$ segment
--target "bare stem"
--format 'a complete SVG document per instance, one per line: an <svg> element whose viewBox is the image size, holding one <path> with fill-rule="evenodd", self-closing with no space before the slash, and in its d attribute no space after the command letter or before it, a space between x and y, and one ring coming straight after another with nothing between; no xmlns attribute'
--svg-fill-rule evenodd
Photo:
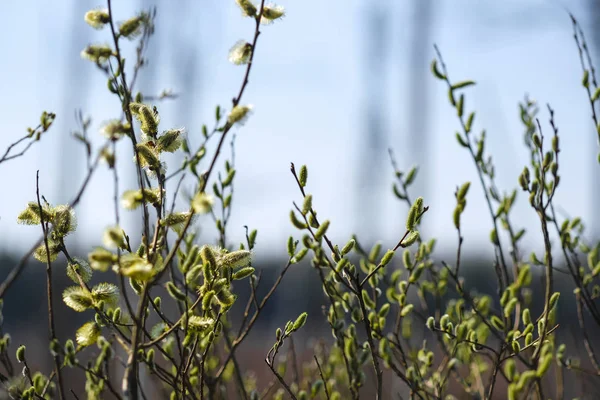
<svg viewBox="0 0 600 400"><path fill-rule="evenodd" d="M56 342L56 337L54 316L53 299L52 273L51 256L48 243L48 231L40 199L39 186L39 169L36 174L36 193L40 216L47 261L46 266L47 288L48 314L49 333L51 342ZM58 384L59 399L64 399L64 392L59 355L54 353L53 357Z"/></svg>

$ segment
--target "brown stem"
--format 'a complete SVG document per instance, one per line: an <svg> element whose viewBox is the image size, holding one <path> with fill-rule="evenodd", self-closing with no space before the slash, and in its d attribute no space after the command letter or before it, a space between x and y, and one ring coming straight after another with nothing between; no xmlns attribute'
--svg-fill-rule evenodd
<svg viewBox="0 0 600 400"><path fill-rule="evenodd" d="M40 199L39 186L39 169L36 174L36 193L43 233L43 237L46 253L46 266L48 313L48 317L49 331L51 342L56 342L56 337L54 316L53 299L52 272L51 258L48 242L48 231ZM64 400L64 390L62 376L61 372L59 355L54 353L53 357L58 383L59 398Z"/></svg>
<svg viewBox="0 0 600 400"><path fill-rule="evenodd" d="M327 400L331 399L330 398L329 390L328 389L327 385L327 381L324 377L321 366L316 355L314 355L314 358L318 368L321 379L323 381L324 389L326 396Z"/></svg>
<svg viewBox="0 0 600 400"><path fill-rule="evenodd" d="M290 387L285 381L283 377L275 370L268 358L265 361L269 368L272 372L277 378L280 383L285 389L289 395L291 399L296 400L298 399L292 391Z"/></svg>

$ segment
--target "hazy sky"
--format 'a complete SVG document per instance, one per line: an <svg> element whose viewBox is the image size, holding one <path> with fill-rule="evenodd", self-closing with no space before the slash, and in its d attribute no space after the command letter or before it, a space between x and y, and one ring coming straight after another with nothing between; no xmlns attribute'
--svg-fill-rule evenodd
<svg viewBox="0 0 600 400"><path fill-rule="evenodd" d="M562 138L561 168L563 176L556 200L569 214L588 217L596 213L590 190L599 176L590 174L597 149L587 99L580 82L582 76L569 18L556 1L506 1L436 0L426 65L411 66L410 51L416 1L297 1L281 1L288 13L284 20L262 29L250 82L242 103L253 103L255 111L245 126L235 130L237 173L230 235L237 242L243 238L243 225L259 230L257 253L284 254L287 237L293 232L288 216L293 201L300 201L299 192L289 171L289 163L309 164L309 189L321 219L331 218L331 236L342 245L354 230L392 247L403 233L406 207L394 199L391 189L393 176L386 149L392 146L401 168L408 168L416 161L407 149L407 140L418 140L425 132L409 132L408 86L416 69L428 69L435 41L441 49L453 80L473 79L479 84L467 91L466 108L477 111L476 130L487 129L489 151L496 163L498 187L511 191L527 159L517 105L527 92L539 102L541 120L548 133L546 102L553 106ZM78 54L88 43L109 43L108 32L91 30L82 19L86 10L104 4L100 1L69 0L48 2L23 0L3 3L4 21L0 28L2 91L0 95L0 150L23 135L27 126L35 126L43 109L59 114L54 127L25 157L0 165L0 242L5 249L23 251L39 236L39 228L16 225L16 216L35 195L35 172L40 169L41 189L51 203L60 204L72 198L84 175L83 148L69 137L75 127L74 111L79 108L94 118L90 134L98 147L103 140L98 132L102 122L119 115L119 101L106 90L106 79ZM141 86L148 95L169 87L182 95L178 100L158 104L163 129L186 126L191 143L199 144L201 123L212 126L215 104L228 108L241 83L244 70L227 62L228 49L239 39L251 39L253 22L242 18L233 0L207 1L156 1L158 17L149 55L154 69L141 78ZM445 86L426 73L430 102L428 126L433 145L427 151L428 172L425 203L431 206L425 221L426 234L439 237L448 251L457 241L452 225L455 186L473 180L463 221L466 251L490 251L487 240L491 226L472 162L454 140L459 125L447 100ZM368 168L361 157L368 132L365 126L366 57L369 53L365 33L371 7L380 7L387 19L380 99L384 137L373 179L377 187L358 191L358 174ZM100 245L102 229L113 223L112 180L107 167L101 167L77 211L81 227L70 241L88 246ZM120 142L121 191L135 186L130 144ZM514 220L517 226L538 226L537 218L521 192ZM149 2L115 1L115 14L124 19ZM583 0L569 1L572 12L587 26ZM366 227L355 212L373 208L378 218ZM536 247L542 240L535 229L525 238L526 245ZM140 214L123 211L125 228L132 227ZM125 46L130 67L134 61L133 46ZM202 226L212 225L210 218L199 220Z"/></svg>

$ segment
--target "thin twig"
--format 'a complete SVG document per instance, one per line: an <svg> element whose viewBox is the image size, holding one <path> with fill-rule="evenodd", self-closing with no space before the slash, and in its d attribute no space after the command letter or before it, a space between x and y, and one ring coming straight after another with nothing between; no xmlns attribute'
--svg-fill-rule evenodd
<svg viewBox="0 0 600 400"><path fill-rule="evenodd" d="M42 235L35 243L23 256L18 263L10 272L5 280L0 285L0 299L4 297L6 292L19 277L23 271L30 257L33 253L44 241L44 237ZM102 150L100 150L93 165L88 170L88 172L79 190L73 199L69 204L69 208L74 208L79 204L95 170L96 170L101 158Z"/></svg>
<svg viewBox="0 0 600 400"><path fill-rule="evenodd" d="M329 390L328 389L327 385L327 381L324 376L322 370L321 366L316 355L314 355L314 358L318 368L321 379L322 380L324 385L324 389L326 396L327 400L331 399L330 398Z"/></svg>
<svg viewBox="0 0 600 400"><path fill-rule="evenodd" d="M40 216L41 223L43 234L43 238L46 254L46 266L48 313L49 332L51 341L54 342L57 340L55 330L54 312L53 303L53 296L52 273L51 256L48 243L48 231L40 199L39 186L39 169L36 174L36 193ZM56 352L53 356L58 383L58 390L60 399L64 400L64 390L59 356Z"/></svg>
<svg viewBox="0 0 600 400"><path fill-rule="evenodd" d="M270 359L266 358L265 361L269 368L276 377L280 383L282 385L289 395L291 399L296 400L297 400L297 398L293 392L290 387L285 381L283 377L275 370L272 364L269 360Z"/></svg>

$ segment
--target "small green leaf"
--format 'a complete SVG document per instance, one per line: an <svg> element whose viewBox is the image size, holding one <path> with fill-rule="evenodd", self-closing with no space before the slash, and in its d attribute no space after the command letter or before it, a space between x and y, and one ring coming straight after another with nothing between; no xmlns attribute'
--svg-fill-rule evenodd
<svg viewBox="0 0 600 400"><path fill-rule="evenodd" d="M418 168L417 166L413 166L409 171L406 176L404 184L407 186L411 184L417 176Z"/></svg>
<svg viewBox="0 0 600 400"><path fill-rule="evenodd" d="M441 80L447 79L446 78L446 77L439 69L438 64L436 59L434 59L431 64L431 71L435 77Z"/></svg>
<svg viewBox="0 0 600 400"><path fill-rule="evenodd" d="M235 176L236 172L236 170L235 169L231 169L228 173L228 174L225 180L223 180L222 185L225 187L229 186L232 182Z"/></svg>
<svg viewBox="0 0 600 400"><path fill-rule="evenodd" d="M471 112L469 115L465 124L465 130L467 134L471 131L473 122L475 117L475 112Z"/></svg>
<svg viewBox="0 0 600 400"><path fill-rule="evenodd" d="M471 80L466 80L464 81L458 82L454 84L451 86L452 90L455 90L465 88L470 86L475 85L475 82Z"/></svg>
<svg viewBox="0 0 600 400"><path fill-rule="evenodd" d="M248 237L249 247L250 250L252 250L256 243L257 231L256 229L251 231Z"/></svg>
<svg viewBox="0 0 600 400"><path fill-rule="evenodd" d="M591 101L594 102L600 97L600 87L598 87L593 94L591 98Z"/></svg>
<svg viewBox="0 0 600 400"><path fill-rule="evenodd" d="M469 147L469 144L463 139L462 135L458 132L456 132L456 137L457 141L462 147L467 148Z"/></svg>
<svg viewBox="0 0 600 400"><path fill-rule="evenodd" d="M492 229L490 233L490 240L493 244L498 245L499 243L499 242L496 229Z"/></svg>
<svg viewBox="0 0 600 400"><path fill-rule="evenodd" d="M584 72L584 74L582 80L582 85L586 88L590 87L589 86L589 70L586 69Z"/></svg>
<svg viewBox="0 0 600 400"><path fill-rule="evenodd" d="M459 99L456 105L456 108L458 117L462 119L463 113L464 115L464 94L459 95Z"/></svg>
<svg viewBox="0 0 600 400"><path fill-rule="evenodd" d="M464 200L467 194L470 187L471 182L466 182L461 186L457 192L457 200L460 201Z"/></svg>

